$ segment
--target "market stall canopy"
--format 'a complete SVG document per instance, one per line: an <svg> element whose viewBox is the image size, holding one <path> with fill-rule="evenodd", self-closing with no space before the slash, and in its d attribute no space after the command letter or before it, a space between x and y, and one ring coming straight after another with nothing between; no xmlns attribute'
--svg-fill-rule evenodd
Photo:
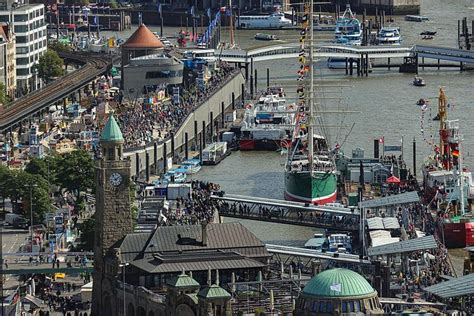
<svg viewBox="0 0 474 316"><path fill-rule="evenodd" d="M473 287L474 279L474 274L469 274L458 278L454 278L448 281L442 282L432 286L425 288L425 292L426 291L435 295L441 298L445 299L457 297L466 296L472 297L474 294L474 285Z"/></svg>
<svg viewBox="0 0 474 316"><path fill-rule="evenodd" d="M388 183L396 184L400 183L400 179L395 176L393 176L389 177L386 181Z"/></svg>

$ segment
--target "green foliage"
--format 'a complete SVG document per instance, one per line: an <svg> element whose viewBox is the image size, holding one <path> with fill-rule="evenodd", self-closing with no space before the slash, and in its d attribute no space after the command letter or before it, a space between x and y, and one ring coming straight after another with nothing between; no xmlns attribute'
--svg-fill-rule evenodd
<svg viewBox="0 0 474 316"><path fill-rule="evenodd" d="M63 70L64 63L57 53L58 52L48 49L45 54L40 57L38 63L34 65L34 69L38 74L41 79L47 83L54 79L52 78L58 77L64 74L64 68Z"/></svg>
<svg viewBox="0 0 474 316"><path fill-rule="evenodd" d="M5 84L0 82L0 104L4 106L7 106L11 101L11 100L7 94Z"/></svg>
<svg viewBox="0 0 474 316"><path fill-rule="evenodd" d="M61 158L58 162L56 171L57 185L75 194L78 196L80 192L88 190L95 191L94 162L89 153L84 150L77 150L59 157Z"/></svg>
<svg viewBox="0 0 474 316"><path fill-rule="evenodd" d="M56 52L68 52L72 51L72 50L71 46L64 43L62 43L58 41L53 41L55 42L48 43L48 49L50 49Z"/></svg>
<svg viewBox="0 0 474 316"><path fill-rule="evenodd" d="M11 170L0 165L0 196L3 198L10 198L14 209L17 210L22 206L23 214L29 219L31 202L30 197L30 189L33 202L33 215L35 223L38 223L44 219L44 214L49 211L51 204L51 200L49 196L48 184L46 180L39 175L31 174L22 170Z"/></svg>
<svg viewBox="0 0 474 316"><path fill-rule="evenodd" d="M81 248L85 251L92 251L94 246L95 228L95 224L96 222L94 218L90 218L85 220L80 224L80 229L81 233L80 237L81 243Z"/></svg>
<svg viewBox="0 0 474 316"><path fill-rule="evenodd" d="M110 8L112 9L116 9L118 8L118 4L116 0L111 0L110 3Z"/></svg>

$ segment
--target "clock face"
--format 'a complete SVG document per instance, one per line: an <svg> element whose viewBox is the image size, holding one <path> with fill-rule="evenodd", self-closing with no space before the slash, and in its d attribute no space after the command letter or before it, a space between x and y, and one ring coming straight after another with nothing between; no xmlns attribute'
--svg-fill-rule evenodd
<svg viewBox="0 0 474 316"><path fill-rule="evenodd" d="M118 172L117 174L116 172L111 174L109 180L111 185L115 186L119 186L122 182L122 177Z"/></svg>

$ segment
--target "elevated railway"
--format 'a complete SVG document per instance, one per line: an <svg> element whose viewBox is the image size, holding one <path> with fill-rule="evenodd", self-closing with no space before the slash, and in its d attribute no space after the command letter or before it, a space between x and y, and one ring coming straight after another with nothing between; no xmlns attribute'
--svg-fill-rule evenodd
<svg viewBox="0 0 474 316"><path fill-rule="evenodd" d="M83 65L82 67L54 81L40 89L26 95L16 100L6 109L0 109L0 132L4 132L20 123L23 120L71 94L89 83L108 71L112 65L112 60L106 57L75 52L59 52L60 57L68 61Z"/></svg>

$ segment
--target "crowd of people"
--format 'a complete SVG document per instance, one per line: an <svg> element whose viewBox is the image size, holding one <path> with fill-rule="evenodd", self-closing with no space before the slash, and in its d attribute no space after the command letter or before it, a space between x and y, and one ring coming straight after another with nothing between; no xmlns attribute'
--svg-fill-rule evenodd
<svg viewBox="0 0 474 316"><path fill-rule="evenodd" d="M119 122L125 141L124 147L129 148L143 146L155 140L162 140L167 138L172 132L176 131L187 116L197 107L205 101L225 83L236 70L228 64L224 62L220 62L217 69L212 75L203 90L194 85L180 96L179 104L174 104L171 102L166 102L156 105L149 105L142 102L134 102L131 104L121 104L116 110L116 116Z"/></svg>
<svg viewBox="0 0 474 316"><path fill-rule="evenodd" d="M214 183L199 181L192 181L192 192L187 199L183 198L178 198L176 201L176 206L171 208L163 214L167 220L161 220L160 223L162 226L167 225L188 225L197 224L205 221L211 223L216 221L217 202L210 199L210 195L220 192L220 186Z"/></svg>

